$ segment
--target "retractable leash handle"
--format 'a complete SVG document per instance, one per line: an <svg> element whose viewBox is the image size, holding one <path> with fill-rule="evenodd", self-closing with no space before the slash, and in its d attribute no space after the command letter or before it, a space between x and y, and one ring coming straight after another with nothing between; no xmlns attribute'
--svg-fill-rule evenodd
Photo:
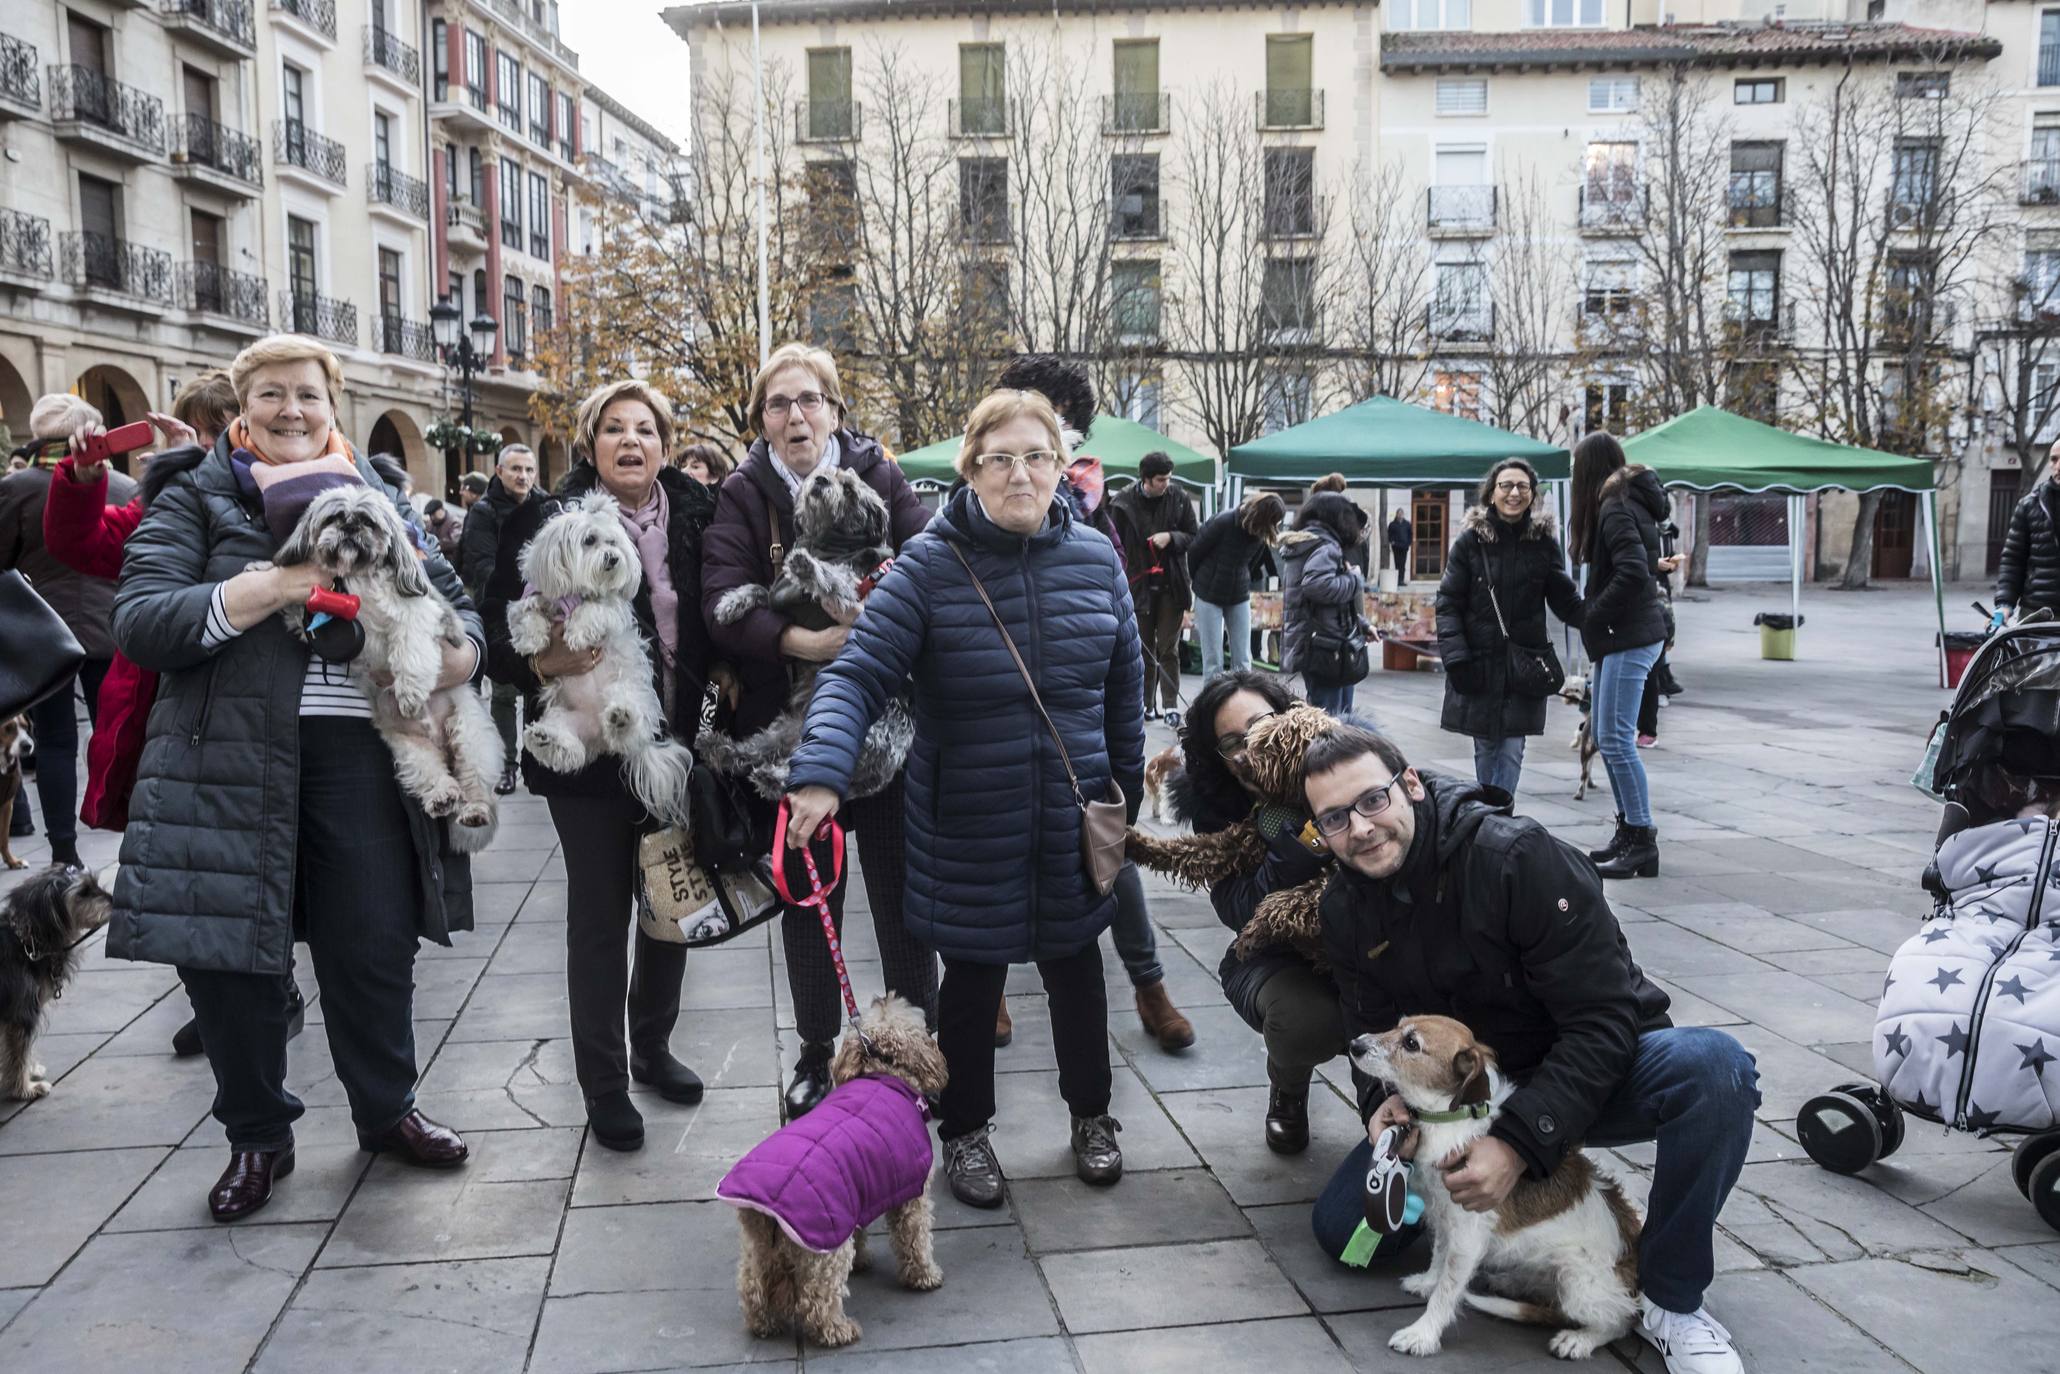
<svg viewBox="0 0 2060 1374"><path fill-rule="evenodd" d="M795 896L784 872L790 807L783 798L776 811L773 841L772 866L773 885L777 895L791 906L816 909L823 930L850 1023L864 1043L867 1039L859 1031L859 1011L829 905L829 894L842 878L846 848L844 830L834 817L826 819L808 843L800 847L811 888L805 896ZM812 843L828 840L832 847L832 874L829 882L824 884L813 853Z"/></svg>

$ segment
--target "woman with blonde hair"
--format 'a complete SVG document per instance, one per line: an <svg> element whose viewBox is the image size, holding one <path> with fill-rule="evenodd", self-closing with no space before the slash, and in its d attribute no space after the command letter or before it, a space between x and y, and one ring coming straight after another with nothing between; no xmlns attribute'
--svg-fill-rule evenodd
<svg viewBox="0 0 2060 1374"><path fill-rule="evenodd" d="M294 1165L293 1126L303 1106L284 1085L292 1002L285 980L297 931L310 947L332 1059L362 1148L431 1168L463 1164L467 1144L414 1107L413 966L420 938L442 943L472 925L468 861L449 846L445 822L430 817L397 785L394 758L372 724L371 703L344 666L319 657L281 616L327 582L315 565L274 566L272 556L319 492L378 478L335 428L344 379L332 353L304 336L276 335L247 347L230 372L240 411L201 460L166 480L127 544L112 617L116 643L140 667L160 674L129 809L107 946L110 956L177 965L218 1085L213 1112L227 1132L232 1158L208 1198L213 1217L227 1223L255 1212ZM453 569L433 552L423 570L466 625L467 642L444 647L440 688L470 681L482 661L482 629Z"/></svg>
<svg viewBox="0 0 2060 1374"><path fill-rule="evenodd" d="M643 1117L628 1093L631 1081L647 1085L671 1103L696 1104L704 1092L700 1078L672 1055L669 1042L679 1010L687 947L636 934L634 968L626 957L635 911L639 840L650 820L623 781L618 758L600 757L575 774L554 773L526 754L522 763L527 788L547 800L565 859L567 975L574 1066L595 1140L609 1150L636 1150L644 1143ZM642 577L633 599L633 611L652 658L653 677L672 738L692 744L707 680L708 654L700 609L701 539L715 508L712 492L669 464L675 422L670 399L639 379L604 384L588 395L578 410L572 446L578 459L548 502L516 508L502 528L498 561L512 561L546 518L600 490L615 498L617 514L638 551ZM516 684L529 698L523 718L535 719L534 696L544 679L588 673L599 664L599 651L568 650L555 631L549 649L528 659L513 649L504 615L490 625L493 678Z"/></svg>
<svg viewBox="0 0 2060 1374"><path fill-rule="evenodd" d="M1107 994L1098 940L1114 915L1115 898L1099 892L1083 867L1080 797L1103 798L1112 780L1136 796L1143 772L1143 653L1122 565L1107 539L1073 520L1069 501L1055 496L1070 456L1051 403L1038 392L1008 391L988 395L970 416L957 467L964 480L926 531L909 541L851 630L849 645L820 673L791 769L789 845L800 842L841 805L865 734L893 695L909 690L916 735L907 766L907 925L943 958L937 1034L950 1071L939 1118L945 1171L954 1195L971 1206L996 1207L1004 1200L1004 1175L987 1135L994 1110L994 1027L1010 964L1036 962L1047 994L1061 1095L1068 1107L1077 1175L1089 1184L1113 1184L1123 1168L1110 1103Z"/></svg>

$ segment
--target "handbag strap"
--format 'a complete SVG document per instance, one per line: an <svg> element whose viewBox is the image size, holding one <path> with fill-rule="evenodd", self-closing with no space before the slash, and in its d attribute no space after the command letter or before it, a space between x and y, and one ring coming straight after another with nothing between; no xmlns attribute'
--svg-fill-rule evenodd
<svg viewBox="0 0 2060 1374"><path fill-rule="evenodd" d="M1485 549L1480 550L1483 577L1487 587L1498 628L1505 642L1511 642L1504 618L1500 608L1492 571L1488 561Z"/></svg>
<svg viewBox="0 0 2060 1374"><path fill-rule="evenodd" d="M781 538L776 506L770 499L765 502L769 531L769 552L773 577L776 581L782 573L785 553L785 547Z"/></svg>
<svg viewBox="0 0 2060 1374"><path fill-rule="evenodd" d="M981 579L956 543L946 538L946 543L968 573L974 587L993 619L1011 656L1029 691L1032 702L1055 742L1077 802L1084 810L1087 804L1064 741L1045 708L1029 670Z"/></svg>

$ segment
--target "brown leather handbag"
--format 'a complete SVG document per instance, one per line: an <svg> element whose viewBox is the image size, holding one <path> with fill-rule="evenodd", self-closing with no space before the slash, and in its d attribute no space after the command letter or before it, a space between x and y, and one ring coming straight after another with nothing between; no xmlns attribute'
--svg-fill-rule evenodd
<svg viewBox="0 0 2060 1374"><path fill-rule="evenodd" d="M975 588L992 617L1030 693L1031 700L1055 742L1081 814L1081 852L1086 874L1099 895L1108 896L1124 863L1128 803L1118 783L1111 779L1105 800L1091 802L1086 799L1062 737L1044 707L1034 681L1003 620L977 573L955 542L944 541L965 568Z"/></svg>

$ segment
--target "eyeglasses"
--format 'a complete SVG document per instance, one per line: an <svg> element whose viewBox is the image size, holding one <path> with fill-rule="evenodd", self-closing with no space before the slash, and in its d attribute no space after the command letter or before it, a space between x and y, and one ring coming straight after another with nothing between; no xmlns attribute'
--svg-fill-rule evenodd
<svg viewBox="0 0 2060 1374"><path fill-rule="evenodd" d="M763 404L766 415L777 417L786 415L791 408L797 407L805 414L814 414L822 405L826 397L821 392L804 392L792 398L781 395L768 396Z"/></svg>
<svg viewBox="0 0 2060 1374"><path fill-rule="evenodd" d="M1514 480L1516 481L1498 481L1493 488L1497 493L1506 494L1528 493L1533 489L1532 484L1526 481Z"/></svg>
<svg viewBox="0 0 2060 1374"><path fill-rule="evenodd" d="M1226 734L1217 739L1215 746L1220 756L1227 760L1234 760L1240 757L1246 752L1248 741L1248 733L1252 727L1262 720L1275 716L1278 712L1268 711L1247 721L1246 732Z"/></svg>
<svg viewBox="0 0 2060 1374"><path fill-rule="evenodd" d="M977 470L986 471L996 467L1012 468L1020 462L1032 475L1054 472L1061 463L1061 455L1052 450L1041 449L1019 454L1012 454L996 452L977 455L973 460L973 465Z"/></svg>
<svg viewBox="0 0 2060 1374"><path fill-rule="evenodd" d="M1353 813L1370 820L1384 813L1391 804L1393 786L1402 779L1397 775L1378 788L1364 793L1348 806L1333 808L1315 816L1314 823L1321 835L1332 836L1344 833L1348 829Z"/></svg>

